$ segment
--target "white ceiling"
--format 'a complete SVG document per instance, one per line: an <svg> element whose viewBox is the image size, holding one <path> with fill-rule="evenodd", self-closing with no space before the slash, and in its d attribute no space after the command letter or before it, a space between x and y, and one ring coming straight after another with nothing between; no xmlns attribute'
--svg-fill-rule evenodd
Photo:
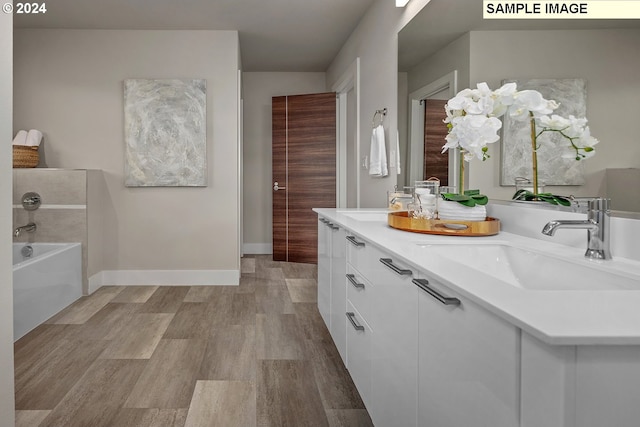
<svg viewBox="0 0 640 427"><path fill-rule="evenodd" d="M206 30L238 30L244 71L325 71L374 0L54 0L46 2L47 10L45 14L23 15L14 14L14 28L105 29Z"/></svg>

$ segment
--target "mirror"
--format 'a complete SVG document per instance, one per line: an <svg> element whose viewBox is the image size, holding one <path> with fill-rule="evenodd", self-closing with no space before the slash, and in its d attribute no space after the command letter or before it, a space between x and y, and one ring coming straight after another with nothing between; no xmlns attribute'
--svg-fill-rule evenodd
<svg viewBox="0 0 640 427"><path fill-rule="evenodd" d="M640 146L637 142L637 113L640 109L640 78L636 77L640 64L640 20L482 20L482 2L475 0L432 0L398 33L399 97L398 129L407 172L399 177L398 186L410 185L420 173L417 166L423 163L421 147L415 145L425 133L416 138L415 111L412 117L412 95L456 71L456 92L484 81L494 90L506 79L547 79L584 78L587 83L587 117L593 135L600 140L594 157L583 161L585 184L578 186L547 186L546 191L563 195L611 197L614 211L640 212ZM474 160L466 165L468 188L478 188L493 200L510 200L516 187L500 185L500 141L489 147L491 158L485 162ZM450 177L456 177L455 162L451 162Z"/></svg>

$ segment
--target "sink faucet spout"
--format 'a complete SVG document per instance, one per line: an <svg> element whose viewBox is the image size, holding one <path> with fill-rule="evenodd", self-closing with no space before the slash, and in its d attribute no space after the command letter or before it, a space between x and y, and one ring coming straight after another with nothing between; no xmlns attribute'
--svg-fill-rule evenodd
<svg viewBox="0 0 640 427"><path fill-rule="evenodd" d="M587 249L585 253L585 257L592 259L610 260L611 256L609 239L610 231L610 208L609 210L610 199L596 198L588 202L589 207L587 220L554 220L547 223L542 229L542 233L549 236L553 236L558 229L586 229L588 232L588 237Z"/></svg>

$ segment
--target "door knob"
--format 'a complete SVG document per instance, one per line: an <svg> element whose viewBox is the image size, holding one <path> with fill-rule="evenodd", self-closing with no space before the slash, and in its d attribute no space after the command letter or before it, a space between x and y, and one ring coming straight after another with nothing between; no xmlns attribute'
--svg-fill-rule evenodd
<svg viewBox="0 0 640 427"><path fill-rule="evenodd" d="M280 187L278 182L276 182L278 181L274 182L273 186L273 190L275 191L282 190L286 190L286 187Z"/></svg>

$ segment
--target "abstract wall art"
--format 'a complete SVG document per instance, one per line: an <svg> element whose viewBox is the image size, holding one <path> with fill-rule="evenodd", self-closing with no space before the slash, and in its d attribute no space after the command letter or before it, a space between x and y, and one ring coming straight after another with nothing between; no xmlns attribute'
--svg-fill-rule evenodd
<svg viewBox="0 0 640 427"><path fill-rule="evenodd" d="M206 186L207 171L206 156L206 79L126 79L124 83L125 168L125 187L186 186Z"/></svg>
<svg viewBox="0 0 640 427"><path fill-rule="evenodd" d="M531 179L532 164L530 126L528 121L519 121L511 119L506 115L502 117L503 122L501 146L501 179L500 184L504 186L514 186L516 176ZM553 113L567 118L571 115L578 117L586 117L586 81L582 79L532 79L530 80L504 80L503 83L516 82L518 91L527 89L536 90L546 99L556 101L560 105ZM537 149L539 181L547 185L584 185L584 161L564 158L558 155L558 150L553 150L554 138L563 139L558 135L554 135L549 142Z"/></svg>

